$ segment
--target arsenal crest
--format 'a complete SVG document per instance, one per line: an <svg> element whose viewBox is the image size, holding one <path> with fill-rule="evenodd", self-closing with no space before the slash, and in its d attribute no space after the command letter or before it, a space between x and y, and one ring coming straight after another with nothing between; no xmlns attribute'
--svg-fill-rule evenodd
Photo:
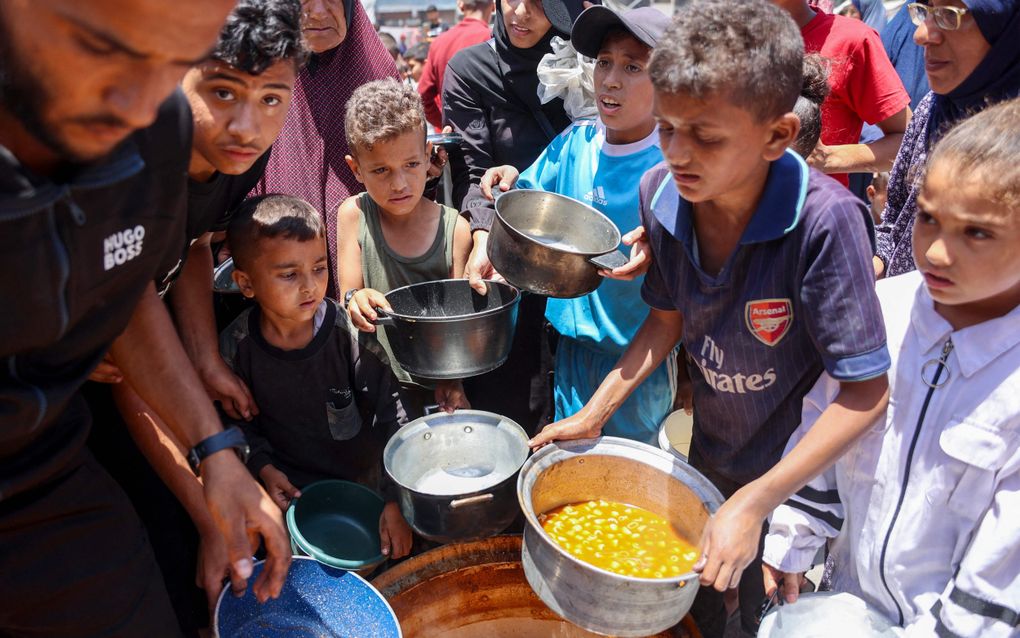
<svg viewBox="0 0 1020 638"><path fill-rule="evenodd" d="M745 322L751 334L764 344L770 346L776 346L787 333L792 325L793 319L793 311L791 299L765 299L747 302L745 310Z"/></svg>

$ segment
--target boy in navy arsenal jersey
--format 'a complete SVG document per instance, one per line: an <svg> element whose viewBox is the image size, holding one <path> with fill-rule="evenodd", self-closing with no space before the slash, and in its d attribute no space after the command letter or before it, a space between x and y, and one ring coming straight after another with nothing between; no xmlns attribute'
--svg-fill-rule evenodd
<svg viewBox="0 0 1020 638"><path fill-rule="evenodd" d="M810 168L787 147L796 139L800 122L792 110L802 86L803 46L796 26L786 13L761 0L707 0L684 7L653 53L650 70L664 162L646 173L640 184L641 217L653 259L641 292L651 311L621 360L578 414L551 425L531 442L536 447L558 438L596 436L613 411L682 338L686 350L696 409L690 461L729 498L705 529L699 566L703 586L692 611L704 636L721 636L727 619L721 591L739 586L742 623L746 631L755 631L757 609L764 596L761 573L757 560L765 516L824 468L830 466L885 407L889 357L871 269L871 219L864 205L836 182ZM824 369L841 384L838 398L819 419L809 435L780 462L786 441L799 423L803 397Z"/></svg>

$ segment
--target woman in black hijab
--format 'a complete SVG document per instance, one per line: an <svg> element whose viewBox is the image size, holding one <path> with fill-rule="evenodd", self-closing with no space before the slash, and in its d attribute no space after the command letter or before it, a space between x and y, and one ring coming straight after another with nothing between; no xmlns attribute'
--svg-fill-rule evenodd
<svg viewBox="0 0 1020 638"><path fill-rule="evenodd" d="M471 221L474 247L467 271L474 278L491 274L486 254L487 235L493 219L492 203L481 194L477 184L486 170L497 165L511 165L522 171L531 165L545 147L571 123L559 98L542 105L538 97L537 66L544 55L552 51L551 40L556 35L568 40L572 23L584 8L582 0L497 0L493 40L458 51L449 64L444 78L443 101L444 121L465 138L461 145L462 159L455 152L450 159L454 177L454 199ZM516 421L529 432L538 431L552 413L548 374L552 364L544 338L544 297L529 295L521 302L513 348L507 363L492 373L464 381L468 396L474 408L500 413Z"/></svg>

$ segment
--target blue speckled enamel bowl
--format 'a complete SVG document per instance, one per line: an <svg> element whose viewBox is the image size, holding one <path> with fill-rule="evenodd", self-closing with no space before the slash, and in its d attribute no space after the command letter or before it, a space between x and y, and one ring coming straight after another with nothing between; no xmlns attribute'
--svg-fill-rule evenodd
<svg viewBox="0 0 1020 638"><path fill-rule="evenodd" d="M355 573L325 566L311 558L295 556L280 597L259 605L251 588L265 561L256 563L247 591L240 599L232 595L228 584L220 595L215 612L213 625L219 638L402 638L400 626L389 604L376 589Z"/></svg>

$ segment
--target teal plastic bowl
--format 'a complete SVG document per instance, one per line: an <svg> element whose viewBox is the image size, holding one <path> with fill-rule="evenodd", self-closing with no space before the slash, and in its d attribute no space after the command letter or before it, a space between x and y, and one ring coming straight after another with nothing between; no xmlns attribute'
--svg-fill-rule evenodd
<svg viewBox="0 0 1020 638"><path fill-rule="evenodd" d="M360 570L378 565L387 558L380 551L379 521L385 504L382 498L371 489L356 483L339 480L327 480L314 483L302 490L302 495L291 503L286 514L287 524L293 543L300 552L327 566L347 570Z"/></svg>

